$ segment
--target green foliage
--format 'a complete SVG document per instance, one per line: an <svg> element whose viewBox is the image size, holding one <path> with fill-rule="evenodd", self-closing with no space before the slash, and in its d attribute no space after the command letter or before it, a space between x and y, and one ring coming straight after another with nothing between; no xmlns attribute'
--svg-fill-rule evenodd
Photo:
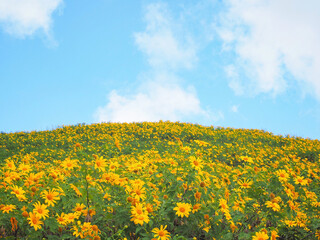
<svg viewBox="0 0 320 240"><path fill-rule="evenodd" d="M251 239L255 234L267 232L268 236L277 233L280 239L314 239L320 226L319 218L320 176L319 168L320 142L316 140L279 136L259 130L206 127L192 124L164 122L146 123L118 124L106 123L89 125L65 126L52 131L0 134L0 235L9 239L87 239L97 237L104 239L153 239L159 228L166 226L167 238L176 239ZM35 203L44 204L49 212L48 216L36 220L38 228L33 226L31 215L36 212ZM55 192L56 200L50 205L45 197L48 190ZM178 203L189 204L192 208L180 210L188 215L178 216ZM136 213L139 204L141 204L141 214ZM282 177L280 170L289 176ZM142 216L144 220L139 220L138 216ZM15 220L18 227L14 227Z"/></svg>

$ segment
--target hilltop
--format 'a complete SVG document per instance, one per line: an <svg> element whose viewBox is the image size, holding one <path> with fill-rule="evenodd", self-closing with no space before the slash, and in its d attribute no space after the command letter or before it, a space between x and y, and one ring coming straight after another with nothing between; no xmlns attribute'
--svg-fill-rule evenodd
<svg viewBox="0 0 320 240"><path fill-rule="evenodd" d="M0 133L0 235L9 239L124 239L229 239L242 240L291 239L314 239L320 237L320 188L320 141L287 136L278 136L262 130L209 127L194 124L165 122L145 123L107 123L71 126L65 126L50 131L7 133Z"/></svg>
<svg viewBox="0 0 320 240"><path fill-rule="evenodd" d="M205 141L216 148L210 155L219 159L228 161L238 156L245 154L250 155L253 157L259 155L259 149L267 151L264 156L272 159L274 151L286 152L301 158L307 158L311 161L317 160L320 152L320 141L295 137L276 135L262 130L248 129L239 129L216 127L206 127L195 124L164 122L152 123L154 122L146 122L142 123L109 123L93 124L89 125L81 124L73 126L64 126L51 131L4 133L0 133L0 161L18 154L25 154L36 152L40 155L39 158L43 161L48 161L53 159L67 157L74 148L75 144L81 144L86 152L97 154L102 154L106 157L114 157L113 151L115 138L121 141L122 151L116 155L130 154L134 154L144 150L168 151L168 142L173 141L179 138L182 143L190 147L198 145L193 140L198 140ZM267 153L269 149L271 152Z"/></svg>

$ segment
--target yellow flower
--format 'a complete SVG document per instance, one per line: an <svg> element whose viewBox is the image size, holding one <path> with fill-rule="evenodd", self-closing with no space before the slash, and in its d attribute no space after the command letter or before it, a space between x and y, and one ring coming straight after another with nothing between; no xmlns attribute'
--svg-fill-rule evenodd
<svg viewBox="0 0 320 240"><path fill-rule="evenodd" d="M225 199L219 199L219 205L221 209L222 212L228 211L228 207L227 202Z"/></svg>
<svg viewBox="0 0 320 240"><path fill-rule="evenodd" d="M33 228L37 231L39 229L41 229L41 224L44 224L42 223L44 222L40 221L40 217L35 213L31 213L30 211L29 216L29 218L27 219L29 222L30 226L35 227Z"/></svg>
<svg viewBox="0 0 320 240"><path fill-rule="evenodd" d="M197 158L196 158L193 156L192 155L189 159L189 163L190 162L192 167L197 170L201 170L202 166L203 168L203 163L201 159Z"/></svg>
<svg viewBox="0 0 320 240"><path fill-rule="evenodd" d="M240 188L251 188L251 186L253 183L253 181L248 180L244 179L246 180L239 180L238 183L240 186Z"/></svg>
<svg viewBox="0 0 320 240"><path fill-rule="evenodd" d="M25 193L25 191L21 188L23 187L19 187L14 185L12 188L12 192L11 193L16 195L16 197L20 200L24 200L26 199L24 195Z"/></svg>
<svg viewBox="0 0 320 240"><path fill-rule="evenodd" d="M271 240L276 240L277 237L279 237L278 232L276 230L272 230L271 233Z"/></svg>
<svg viewBox="0 0 320 240"><path fill-rule="evenodd" d="M304 177L303 176L299 176L295 178L295 183L298 184L302 185L303 186L308 184L308 180L304 179Z"/></svg>
<svg viewBox="0 0 320 240"><path fill-rule="evenodd" d="M67 223L71 223L76 219L78 219L81 214L82 213L76 212L72 213L69 213L65 215L64 214L64 218L66 222Z"/></svg>
<svg viewBox="0 0 320 240"><path fill-rule="evenodd" d="M149 221L148 212L146 208L141 204L139 203L135 205L137 206L132 206L131 209L131 221L132 221L136 224L144 225L143 224L144 222L148 223Z"/></svg>
<svg viewBox="0 0 320 240"><path fill-rule="evenodd" d="M194 193L194 197L195 197L197 201L200 201L201 196L201 192L196 191L195 195Z"/></svg>
<svg viewBox="0 0 320 240"><path fill-rule="evenodd" d="M59 200L60 200L59 193L54 190L48 190L50 191L44 190L41 195L42 195L42 197L48 205L49 206L54 206L54 205L58 199Z"/></svg>
<svg viewBox="0 0 320 240"><path fill-rule="evenodd" d="M175 212L176 210L176 215L177 215L183 218L184 216L189 217L190 212L192 208L192 205L188 203L177 203L177 207L174 208Z"/></svg>
<svg viewBox="0 0 320 240"><path fill-rule="evenodd" d="M48 210L46 205L42 204L39 202L38 202L34 204L35 209L33 210L33 214L34 212L41 220L42 218L45 219L47 217L49 217L48 212L49 214L49 210Z"/></svg>
<svg viewBox="0 0 320 240"><path fill-rule="evenodd" d="M245 162L252 163L254 163L252 158L247 156L241 156L240 159Z"/></svg>
<svg viewBox="0 0 320 240"><path fill-rule="evenodd" d="M13 161L11 160L6 160L6 164L5 167L13 171L16 169L16 168Z"/></svg>
<svg viewBox="0 0 320 240"><path fill-rule="evenodd" d="M267 200L266 205L268 208L272 208L274 212L275 211L279 211L280 209L280 207L278 203L270 201L268 201Z"/></svg>
<svg viewBox="0 0 320 240"><path fill-rule="evenodd" d="M104 172L105 170L105 168L107 165L105 158L104 160L103 157L98 157L98 155L95 159L95 169L100 169L98 170Z"/></svg>
<svg viewBox="0 0 320 240"><path fill-rule="evenodd" d="M289 178L289 174L284 170L278 170L276 173L278 176L280 182L287 182L288 178Z"/></svg>
<svg viewBox="0 0 320 240"><path fill-rule="evenodd" d="M60 216L57 214L57 218L56 219L58 223L62 225L66 225L67 224L66 217L65 213L62 212Z"/></svg>
<svg viewBox="0 0 320 240"><path fill-rule="evenodd" d="M11 204L9 205L5 205L0 208L0 210L4 211L2 212L4 213L8 213L14 209L16 209L16 206Z"/></svg>
<svg viewBox="0 0 320 240"><path fill-rule="evenodd" d="M143 200L147 197L146 196L145 188L139 185L137 185L136 187L135 185L135 189L134 187L131 194L132 194L132 198L133 197L137 200L141 200L139 199Z"/></svg>
<svg viewBox="0 0 320 240"><path fill-rule="evenodd" d="M170 237L170 233L166 230L167 226L167 224L164 228L161 224L160 229L159 228L155 228L151 231L154 233L155 233L154 238L157 238L159 240L168 240Z"/></svg>
<svg viewBox="0 0 320 240"><path fill-rule="evenodd" d="M193 206L192 213L194 213L198 211L199 211L200 207L201 209L201 204L196 204L194 205Z"/></svg>
<svg viewBox="0 0 320 240"><path fill-rule="evenodd" d="M75 185L71 184L70 183L70 187L75 191L79 198L81 195L82 197L82 193L80 191Z"/></svg>
<svg viewBox="0 0 320 240"><path fill-rule="evenodd" d="M30 170L31 172L31 166L28 164L21 163L19 166L19 170L23 173L21 174L25 174L29 172Z"/></svg>
<svg viewBox="0 0 320 240"><path fill-rule="evenodd" d="M252 237L252 240L265 240L269 239L268 235L263 231L259 231L261 232L257 232L255 235L255 236Z"/></svg>
<svg viewBox="0 0 320 240"><path fill-rule="evenodd" d="M71 170L76 167L77 167L77 164L78 160L70 160L70 158L68 157L62 162L61 166L65 168L66 169Z"/></svg>
<svg viewBox="0 0 320 240"><path fill-rule="evenodd" d="M85 205L81 203L82 204L76 203L76 205L74 209L72 210L76 212L80 212L85 208L87 207Z"/></svg>

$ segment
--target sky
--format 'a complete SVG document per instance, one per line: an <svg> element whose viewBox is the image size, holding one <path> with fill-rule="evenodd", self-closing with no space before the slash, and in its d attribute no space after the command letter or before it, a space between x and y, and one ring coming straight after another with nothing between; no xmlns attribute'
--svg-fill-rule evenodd
<svg viewBox="0 0 320 240"><path fill-rule="evenodd" d="M175 121L200 124L206 126L254 129L260 129L278 135L320 139L320 1L316 0L189 0L163 1L141 0L130 1L118 0L0 0L0 132L9 132L50 130L67 125L107 122Z"/></svg>

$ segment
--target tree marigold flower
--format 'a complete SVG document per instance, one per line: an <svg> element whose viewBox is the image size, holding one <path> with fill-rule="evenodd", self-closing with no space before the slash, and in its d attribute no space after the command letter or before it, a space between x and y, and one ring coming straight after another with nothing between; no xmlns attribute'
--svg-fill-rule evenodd
<svg viewBox="0 0 320 240"><path fill-rule="evenodd" d="M161 224L160 229L159 228L155 228L151 231L154 233L155 233L154 238L158 239L159 240L168 240L170 237L170 233L166 230L167 226L167 224L164 228Z"/></svg>
<svg viewBox="0 0 320 240"><path fill-rule="evenodd" d="M42 223L44 222L40 221L40 217L38 216L34 213L29 212L31 213L29 213L29 218L27 219L29 222L30 226L35 227L33 228L37 231L39 229L41 229L41 224L44 224Z"/></svg>
<svg viewBox="0 0 320 240"><path fill-rule="evenodd" d="M16 209L16 206L11 204L7 205L5 205L1 207L2 212L4 213L8 213L14 209Z"/></svg>
<svg viewBox="0 0 320 240"><path fill-rule="evenodd" d="M184 216L189 217L190 212L192 208L192 205L188 203L177 203L177 207L174 208L175 212L176 210L176 215L177 215L183 218Z"/></svg>
<svg viewBox="0 0 320 240"><path fill-rule="evenodd" d="M263 231L259 231L261 232L257 232L255 235L255 236L252 237L252 240L265 240L269 239L268 235Z"/></svg>
<svg viewBox="0 0 320 240"><path fill-rule="evenodd" d="M48 204L48 206L54 206L54 205L58 199L59 200L60 200L59 193L54 190L50 190L48 191L44 190L41 194L43 199L46 201L44 202Z"/></svg>
<svg viewBox="0 0 320 240"><path fill-rule="evenodd" d="M39 202L38 202L34 204L35 209L34 207L33 213L34 213L41 219L43 218L44 219L50 216L48 214L49 212L49 210L48 210L46 205L42 204Z"/></svg>
<svg viewBox="0 0 320 240"><path fill-rule="evenodd" d="M272 208L273 211L279 211L280 209L280 205L278 203L270 201L268 201L267 200L266 205L268 208Z"/></svg>

